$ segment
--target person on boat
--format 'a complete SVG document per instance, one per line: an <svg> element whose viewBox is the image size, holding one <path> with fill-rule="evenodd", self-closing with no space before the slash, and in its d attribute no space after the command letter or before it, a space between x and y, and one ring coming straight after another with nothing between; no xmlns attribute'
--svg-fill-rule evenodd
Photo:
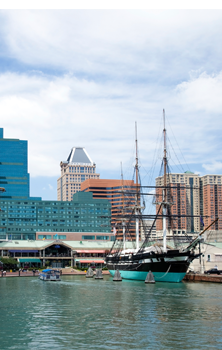
<svg viewBox="0 0 222 350"><path fill-rule="evenodd" d="M216 265L215 264L214 269L218 270L218 266Z"/></svg>

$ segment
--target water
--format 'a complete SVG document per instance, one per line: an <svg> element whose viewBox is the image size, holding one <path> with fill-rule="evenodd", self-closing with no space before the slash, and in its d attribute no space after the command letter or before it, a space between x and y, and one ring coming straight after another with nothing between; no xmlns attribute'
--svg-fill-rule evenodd
<svg viewBox="0 0 222 350"><path fill-rule="evenodd" d="M142 282L133 281L113 282L111 277L105 275L104 280L85 279L85 276L62 276L62 282L44 282L34 277L0 278L0 350L51 349L55 350L90 349L168 349L222 349L222 285L206 283L182 283L178 284L158 283L154 285L148 285Z"/></svg>

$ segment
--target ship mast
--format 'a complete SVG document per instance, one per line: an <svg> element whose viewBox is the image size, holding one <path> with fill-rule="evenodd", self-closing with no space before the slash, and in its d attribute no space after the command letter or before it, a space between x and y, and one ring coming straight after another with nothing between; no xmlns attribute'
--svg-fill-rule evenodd
<svg viewBox="0 0 222 350"><path fill-rule="evenodd" d="M121 171L122 187L122 222L123 238L123 250L125 250L126 246L125 241L126 243L125 230L125 226L124 211L125 207L124 209L124 183L123 176L122 165L122 161L121 164Z"/></svg>
<svg viewBox="0 0 222 350"><path fill-rule="evenodd" d="M164 127L163 131L164 139L164 154L163 158L164 168L164 183L163 196L163 200L162 204L163 208L163 251L165 252L167 251L166 246L166 233L167 235L166 222L167 204L167 187L166 189L167 183L167 177L166 173L167 167L167 157L166 142L166 138L165 119L165 111L163 108L163 121Z"/></svg>
<svg viewBox="0 0 222 350"><path fill-rule="evenodd" d="M136 249L139 250L139 207L140 209L139 202L139 190L138 185L139 187L138 180L138 153L137 136L137 123L135 123L135 135L136 153L136 162L135 166L136 172L136 204L135 208L136 222Z"/></svg>

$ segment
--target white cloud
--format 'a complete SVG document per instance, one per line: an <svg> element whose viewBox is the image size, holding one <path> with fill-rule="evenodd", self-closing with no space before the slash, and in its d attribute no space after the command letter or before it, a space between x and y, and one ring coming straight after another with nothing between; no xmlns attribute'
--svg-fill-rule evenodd
<svg viewBox="0 0 222 350"><path fill-rule="evenodd" d="M179 79L191 69L199 69L196 63L200 61L204 66L215 67L217 58L221 53L221 47L218 43L221 37L221 11L150 11L146 10L136 11L125 10L109 11L104 10L96 11L67 10L61 11L14 11L1 11L1 31L3 44L9 56L31 66L57 68L67 71L71 70L79 74L102 74L115 77L131 76L151 78L154 74L162 74L170 80L173 76ZM210 52L211 61L206 59L206 55Z"/></svg>
<svg viewBox="0 0 222 350"><path fill-rule="evenodd" d="M212 174L213 173L217 174L218 172L221 173L222 169L222 162L218 161L216 161L211 163L205 164L203 164L203 168L208 171L208 172Z"/></svg>
<svg viewBox="0 0 222 350"><path fill-rule="evenodd" d="M187 163L194 164L195 171L203 165L220 163L221 138L220 133L222 126L222 83L221 46L222 24L220 11L18 11L1 11L0 15L1 23L0 30L1 60L8 60L10 66L0 73L0 97L1 125L5 130L5 137L29 140L29 171L32 176L60 176L60 161L66 159L72 146L85 146L92 159L96 162L98 171L115 172L120 175L120 160L129 178L132 166L134 145L134 124L137 120L140 156L143 167L150 168L155 150L159 158L163 151L157 151L160 144L157 136L162 127L162 109L166 108L167 130L178 156L177 160L172 149L170 153L172 161L178 164L178 159L187 168L179 149L183 150ZM179 147L174 142L173 133L176 137Z"/></svg>
<svg viewBox="0 0 222 350"><path fill-rule="evenodd" d="M220 117L221 107L219 102L210 109L210 105L203 98L203 105L199 102L202 97L202 89L194 88L205 84L204 89L213 96L220 96L221 86L221 73L214 76L201 75L194 80L187 81L172 89L167 89L160 94L156 87L148 86L141 84L136 87L125 83L101 82L95 82L79 79L71 75L66 75L59 77L50 77L42 75L31 75L11 73L0 74L0 86L6 85L6 90L0 89L0 108L2 116L1 123L5 130L5 137L25 139L29 140L29 170L32 176L39 176L43 174L47 176L59 175L60 171L59 162L67 158L70 150L73 146L85 146L87 150L99 169L115 170L119 172L119 162L128 160L127 167L131 167L133 158L134 140L134 122L138 122L138 131L140 155L143 166L150 166L156 146L156 140L162 117L162 106L168 106L166 111L168 132L171 137L171 143L176 147L172 134L172 129L180 148L185 152L187 162L202 162L203 157L211 157L216 151L220 138L216 133L222 126L222 122ZM146 102L146 93L149 93L152 104ZM208 124L215 139L212 143L212 136L208 133ZM171 149L171 157L177 162ZM155 99L157 93L159 99ZM183 164L183 158L179 161ZM162 151L158 151L160 156ZM200 113L200 104L202 108Z"/></svg>
<svg viewBox="0 0 222 350"><path fill-rule="evenodd" d="M218 74L212 74L210 75L204 72L199 75L193 78L188 81L184 82L177 86L176 90L178 94L178 98L182 104L182 107L190 111L195 105L195 110L206 113L217 113L221 110L222 112L222 98L221 100L222 92L222 71Z"/></svg>

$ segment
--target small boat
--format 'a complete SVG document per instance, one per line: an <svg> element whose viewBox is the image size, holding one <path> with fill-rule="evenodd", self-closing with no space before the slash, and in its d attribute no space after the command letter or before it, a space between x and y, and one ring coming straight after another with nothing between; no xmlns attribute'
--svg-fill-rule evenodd
<svg viewBox="0 0 222 350"><path fill-rule="evenodd" d="M39 277L41 280L48 281L60 281L60 272L59 270L51 269L46 269L41 272L40 271Z"/></svg>

